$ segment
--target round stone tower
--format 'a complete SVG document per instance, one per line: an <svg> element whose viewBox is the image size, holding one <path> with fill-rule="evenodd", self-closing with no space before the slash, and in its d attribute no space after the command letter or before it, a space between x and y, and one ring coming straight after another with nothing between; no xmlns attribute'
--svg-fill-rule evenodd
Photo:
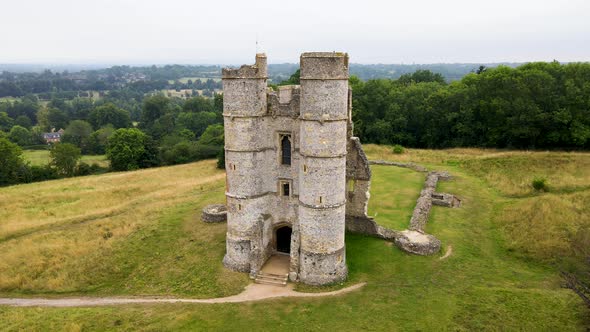
<svg viewBox="0 0 590 332"><path fill-rule="evenodd" d="M346 163L348 107L348 55L344 53L325 53L305 53L301 55L300 63L301 69L300 134L299 203L300 255L300 267L299 278L303 283L320 285L336 282L346 279L347 273L345 254Z"/></svg>
<svg viewBox="0 0 590 332"><path fill-rule="evenodd" d="M223 261L225 266L233 270L245 272L250 272L252 262L257 260L252 254L260 241L260 230L258 225L260 212L265 210L267 204L266 197L268 190L265 186L264 179L266 175L260 165L264 164L264 152L269 142L261 135L266 131L264 118L267 108L267 60L265 54L257 54L255 65L245 65L238 69L223 69L222 74L224 97L224 121L226 172L226 196L228 212L227 216L228 228L226 242L226 254Z"/></svg>

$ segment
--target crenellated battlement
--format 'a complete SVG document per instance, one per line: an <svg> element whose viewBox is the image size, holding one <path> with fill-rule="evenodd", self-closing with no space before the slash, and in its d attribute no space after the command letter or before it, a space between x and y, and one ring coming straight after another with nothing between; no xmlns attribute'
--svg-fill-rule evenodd
<svg viewBox="0 0 590 332"><path fill-rule="evenodd" d="M255 64L251 65L243 65L239 68L222 68L222 78L225 79L255 78L261 79L265 79L268 77L267 68L267 56L263 53L257 53L256 56Z"/></svg>
<svg viewBox="0 0 590 332"><path fill-rule="evenodd" d="M269 91L267 96L268 104L268 114L272 116L283 116L297 118L300 113L299 109L300 103L300 85L288 85L286 86L279 86L279 91Z"/></svg>

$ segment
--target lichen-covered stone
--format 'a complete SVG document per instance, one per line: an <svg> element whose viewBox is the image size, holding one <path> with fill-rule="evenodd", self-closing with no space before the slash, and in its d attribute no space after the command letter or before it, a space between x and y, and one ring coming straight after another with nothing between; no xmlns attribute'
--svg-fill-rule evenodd
<svg viewBox="0 0 590 332"><path fill-rule="evenodd" d="M227 219L227 209L225 205L221 204L211 204L213 205L208 205L202 210L202 214L201 218L203 222L212 223L225 222Z"/></svg>
<svg viewBox="0 0 590 332"><path fill-rule="evenodd" d="M440 252L441 242L437 238L432 235L426 234L419 232L410 230L406 230L398 233L395 239L395 244L401 249L409 253L420 255L431 255Z"/></svg>

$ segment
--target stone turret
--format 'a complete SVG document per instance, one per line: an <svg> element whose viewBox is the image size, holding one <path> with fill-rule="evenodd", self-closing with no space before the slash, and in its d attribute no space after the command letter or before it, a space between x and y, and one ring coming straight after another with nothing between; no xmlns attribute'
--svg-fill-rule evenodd
<svg viewBox="0 0 590 332"><path fill-rule="evenodd" d="M250 272L252 246L256 237L258 217L265 208L266 204L264 197L266 190L263 180L266 175L265 169L260 167L260 163L264 160L264 155L259 153L266 148L267 141L260 138L258 134L265 129L264 118L267 108L267 70L266 55L257 53L255 65L245 65L238 69L224 69L222 73L224 96L224 112L226 172L226 197L228 212L227 250L224 259L225 266L237 271Z"/></svg>
<svg viewBox="0 0 590 332"><path fill-rule="evenodd" d="M300 254L300 270L299 277L302 282L310 284L324 284L344 280L348 274L345 258L345 217L346 195L345 196L348 111L348 55L341 53L304 53L301 57L300 149L301 157L299 173L300 188L299 225L301 235Z"/></svg>

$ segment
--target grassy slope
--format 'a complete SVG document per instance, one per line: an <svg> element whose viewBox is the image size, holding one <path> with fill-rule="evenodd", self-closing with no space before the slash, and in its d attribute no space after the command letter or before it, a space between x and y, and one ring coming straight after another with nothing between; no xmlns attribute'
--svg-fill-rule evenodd
<svg viewBox="0 0 590 332"><path fill-rule="evenodd" d="M287 330L552 330L583 330L588 326L587 311L573 292L561 288L557 271L551 267L520 258L506 242L506 234L499 220L515 202L473 171L454 162L468 154L455 151L442 155L411 151L402 157L449 169L457 176L454 181L441 183L439 190L459 194L463 199L462 209L435 208L426 230L441 239L445 249L453 246L453 255L448 258L409 256L384 241L347 234L347 256L351 282L368 281L363 291L340 297L317 299L283 299L247 304L126 306L101 308L0 308L0 331L25 327L29 330L100 330L117 328L127 330L155 330L216 328L226 330L268 330L280 328ZM20 277L25 282L0 285L5 295L49 293L120 294L167 294L200 297L236 293L248 281L245 275L225 271L220 264L224 248L224 225L206 225L198 222L196 215L203 204L223 200L223 173L213 170L213 161L181 166L56 181L0 189L0 238L0 280ZM387 219L397 211L410 216L412 203L382 189L387 185L392 191L417 196L422 177L403 169L374 167L371 210L378 212L377 221L393 226L403 226L403 216L394 221ZM368 149L370 158L399 159L373 146ZM29 203L29 194L44 202L44 209ZM52 227L33 224L21 225L26 220L46 221ZM102 216L119 201L117 213ZM65 208L70 219L55 216ZM28 271L35 262L46 263L33 271ZM393 207L387 206L392 200L407 201ZM48 197L58 189L58 197ZM17 202L10 209L8 201ZM114 236L105 238L109 231Z"/></svg>
<svg viewBox="0 0 590 332"><path fill-rule="evenodd" d="M238 292L248 280L244 275L225 271L218 263L218 256L223 254L225 225L207 225L196 222L200 206L223 200L223 172L216 170L214 160L196 164L124 173L114 173L8 187L0 189L0 292L32 294L44 293L141 294L180 294L200 297L221 296Z"/></svg>
<svg viewBox="0 0 590 332"><path fill-rule="evenodd" d="M24 159L28 161L33 165L41 166L46 165L50 162L49 150L25 150L23 153ZM82 155L81 161L86 163L90 165L95 163L103 167L108 167L109 163L105 155Z"/></svg>

